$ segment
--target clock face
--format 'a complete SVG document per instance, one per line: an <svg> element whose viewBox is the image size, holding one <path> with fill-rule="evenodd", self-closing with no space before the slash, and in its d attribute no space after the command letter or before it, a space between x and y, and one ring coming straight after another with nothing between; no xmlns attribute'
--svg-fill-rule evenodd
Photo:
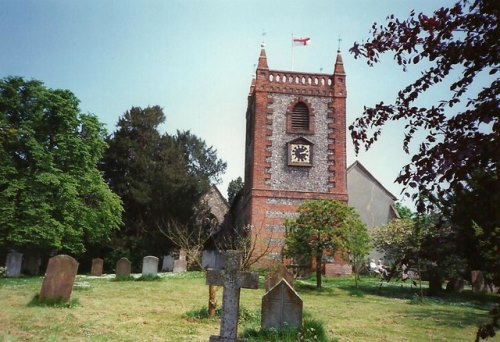
<svg viewBox="0 0 500 342"><path fill-rule="evenodd" d="M290 162L294 164L302 165L309 165L310 163L310 145L304 144L291 144L290 153Z"/></svg>

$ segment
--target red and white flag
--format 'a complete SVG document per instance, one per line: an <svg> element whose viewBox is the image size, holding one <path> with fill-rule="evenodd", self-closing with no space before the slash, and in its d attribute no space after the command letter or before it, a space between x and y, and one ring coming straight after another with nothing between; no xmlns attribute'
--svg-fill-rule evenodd
<svg viewBox="0 0 500 342"><path fill-rule="evenodd" d="M306 46L310 44L310 40L312 40L308 37L293 37L292 41L294 46Z"/></svg>

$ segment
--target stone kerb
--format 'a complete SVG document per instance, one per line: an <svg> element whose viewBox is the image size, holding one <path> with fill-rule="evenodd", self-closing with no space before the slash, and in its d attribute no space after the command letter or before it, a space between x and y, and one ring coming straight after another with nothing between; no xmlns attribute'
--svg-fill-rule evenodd
<svg viewBox="0 0 500 342"><path fill-rule="evenodd" d="M23 257L23 254L18 252L11 252L7 254L6 263L6 276L9 277L19 277L21 274L21 269Z"/></svg>
<svg viewBox="0 0 500 342"><path fill-rule="evenodd" d="M92 260L91 275L94 276L101 276L103 272L103 264L104 260L100 258L95 258Z"/></svg>
<svg viewBox="0 0 500 342"><path fill-rule="evenodd" d="M61 300L65 302L69 301L73 287L79 264L75 259L67 255L58 255L49 259L45 276L42 285L40 293L40 301L51 300Z"/></svg>
<svg viewBox="0 0 500 342"><path fill-rule="evenodd" d="M116 264L116 278L129 277L131 273L131 263L128 259L123 257L124 258L119 259Z"/></svg>
<svg viewBox="0 0 500 342"><path fill-rule="evenodd" d="M153 277L157 276L158 268L158 263L159 259L157 257L153 256L147 256L143 258L142 277L148 276L152 276Z"/></svg>
<svg viewBox="0 0 500 342"><path fill-rule="evenodd" d="M282 330L288 328L299 328L302 324L303 302L291 285L284 279L283 279L262 297L261 321L261 328L269 330L270 329Z"/></svg>

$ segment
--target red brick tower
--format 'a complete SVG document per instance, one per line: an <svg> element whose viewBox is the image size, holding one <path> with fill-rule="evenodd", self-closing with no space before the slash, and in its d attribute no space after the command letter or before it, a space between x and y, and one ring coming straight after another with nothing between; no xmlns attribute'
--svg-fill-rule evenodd
<svg viewBox="0 0 500 342"><path fill-rule="evenodd" d="M257 244L257 253L268 246L272 249L259 264L264 267L266 260L279 259L284 240L285 230L283 224L285 219L293 217L298 206L306 199L335 199L347 202L346 174L346 96L345 75L341 56L339 50L336 60L333 74L306 73L287 71L269 70L265 50L261 49L255 77L251 85L246 116L245 187L242 200L243 224L251 224L253 236Z"/></svg>

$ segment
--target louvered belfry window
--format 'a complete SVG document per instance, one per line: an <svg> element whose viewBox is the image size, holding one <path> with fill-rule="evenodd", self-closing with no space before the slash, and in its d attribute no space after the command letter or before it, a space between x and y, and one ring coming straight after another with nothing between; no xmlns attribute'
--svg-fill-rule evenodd
<svg viewBox="0 0 500 342"><path fill-rule="evenodd" d="M308 131L309 129L309 109L304 103L300 102L294 106L291 117L291 126L292 130L297 131Z"/></svg>

